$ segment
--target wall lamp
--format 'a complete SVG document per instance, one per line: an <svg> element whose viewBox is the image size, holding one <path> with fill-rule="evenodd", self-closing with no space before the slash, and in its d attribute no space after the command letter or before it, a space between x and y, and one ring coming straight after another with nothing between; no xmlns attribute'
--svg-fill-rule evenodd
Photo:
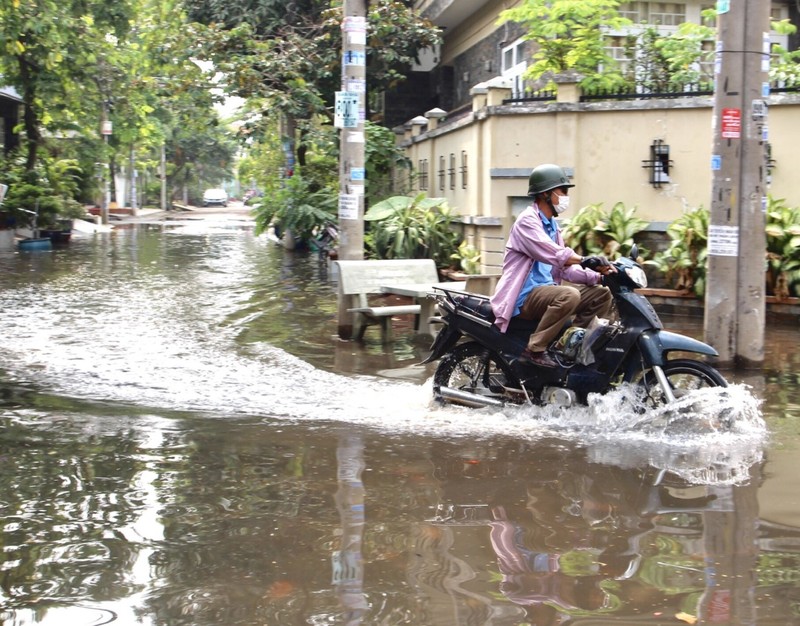
<svg viewBox="0 0 800 626"><path fill-rule="evenodd" d="M642 168L649 170L649 182L653 187L658 188L670 182L670 171L672 166L672 162L669 158L670 147L661 140L656 138L650 146L650 159L641 161L643 162Z"/></svg>

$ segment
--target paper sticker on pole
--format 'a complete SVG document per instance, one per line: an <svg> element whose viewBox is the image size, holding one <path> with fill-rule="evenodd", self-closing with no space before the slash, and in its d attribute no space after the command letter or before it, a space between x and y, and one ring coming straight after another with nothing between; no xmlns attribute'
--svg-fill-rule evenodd
<svg viewBox="0 0 800 626"><path fill-rule="evenodd" d="M357 45L366 45L366 40L367 22L366 17L358 16L346 16L342 23L342 29L346 34L347 40L350 44Z"/></svg>
<svg viewBox="0 0 800 626"><path fill-rule="evenodd" d="M345 66L366 67L366 53L362 51L348 50L343 55L343 61Z"/></svg>
<svg viewBox="0 0 800 626"><path fill-rule="evenodd" d="M712 256L723 256L734 257L738 256L739 248L739 228L734 226L713 225L709 225L708 238L708 254Z"/></svg>
<svg viewBox="0 0 800 626"><path fill-rule="evenodd" d="M354 194L340 194L339 199L338 215L339 219L350 220L359 220L359 204L361 196Z"/></svg>
<svg viewBox="0 0 800 626"><path fill-rule="evenodd" d="M335 111L334 124L336 128L356 128L359 123L359 102L360 98L358 93L341 91L335 93Z"/></svg>
<svg viewBox="0 0 800 626"><path fill-rule="evenodd" d="M722 115L721 125L722 137L725 139L739 139L741 136L741 109L735 108L722 108Z"/></svg>

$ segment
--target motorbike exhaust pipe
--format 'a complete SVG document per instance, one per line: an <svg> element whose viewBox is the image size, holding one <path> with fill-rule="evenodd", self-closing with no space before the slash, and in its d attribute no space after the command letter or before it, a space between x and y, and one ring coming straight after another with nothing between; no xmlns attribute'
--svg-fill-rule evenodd
<svg viewBox="0 0 800 626"><path fill-rule="evenodd" d="M465 405L473 408L490 407L503 407L505 403L496 399L444 386L439 388L439 393L442 398L448 401Z"/></svg>

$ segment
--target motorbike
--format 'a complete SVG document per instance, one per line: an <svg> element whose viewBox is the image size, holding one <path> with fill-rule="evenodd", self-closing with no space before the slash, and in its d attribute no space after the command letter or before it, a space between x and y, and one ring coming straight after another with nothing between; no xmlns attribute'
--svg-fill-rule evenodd
<svg viewBox="0 0 800 626"><path fill-rule="evenodd" d="M724 387L728 384L720 372L705 361L681 355L673 359L673 353L687 353L709 357L719 356L714 348L698 340L665 330L660 318L646 297L634 290L648 286L646 274L637 261L638 250L635 245L628 256L614 260L617 272L604 275L603 283L612 293L616 312L615 321L597 319L586 329L567 326L549 352L559 366L552 368L520 363L518 359L538 321L513 319L505 334L496 327L489 297L437 287L431 297L436 298L438 313L430 322L442 324L424 364L440 360L433 377L433 393L437 401L475 407L496 407L512 404L554 405L564 407L587 404L589 393L605 394L625 384L633 384L641 392L643 404L653 406L674 402L693 390L704 387Z"/></svg>

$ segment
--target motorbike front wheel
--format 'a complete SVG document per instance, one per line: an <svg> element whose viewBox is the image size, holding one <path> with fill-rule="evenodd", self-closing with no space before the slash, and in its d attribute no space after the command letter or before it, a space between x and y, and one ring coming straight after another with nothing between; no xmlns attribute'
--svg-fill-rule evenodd
<svg viewBox="0 0 800 626"><path fill-rule="evenodd" d="M666 362L662 369L677 400L694 390L710 387L728 387L727 380L712 366L704 362L687 359L677 359ZM644 390L646 402L652 406L666 404L666 398L653 372L649 370L643 374L640 383Z"/></svg>
<svg viewBox="0 0 800 626"><path fill-rule="evenodd" d="M516 379L500 355L476 342L466 342L458 345L441 360L435 372L433 384L435 400L446 401L441 392L442 386L472 394L515 402L521 400L508 397L505 393L504 386L518 386Z"/></svg>

